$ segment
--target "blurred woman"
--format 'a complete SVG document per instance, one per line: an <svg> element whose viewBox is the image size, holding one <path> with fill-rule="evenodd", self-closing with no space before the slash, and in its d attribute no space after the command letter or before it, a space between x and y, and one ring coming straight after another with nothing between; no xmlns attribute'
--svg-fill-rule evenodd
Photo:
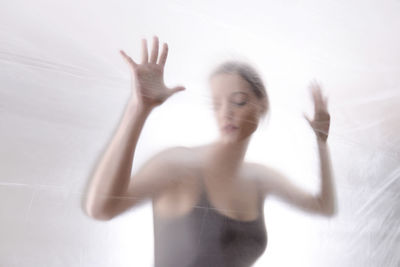
<svg viewBox="0 0 400 267"><path fill-rule="evenodd" d="M327 110L327 100L322 95L318 84L311 84L315 108L315 116L313 120L305 117L315 132L319 150L321 169L321 189L318 195L314 195L297 187L279 172L272 168L261 164L244 161L245 156L251 136L256 130L260 121L269 111L268 96L262 80L254 68L246 63L238 61L227 61L216 67L211 73L209 80L212 95L214 112L220 133L219 137L211 143L195 147L178 146L165 149L152 157L131 177L132 163L137 143L144 124L151 111L176 93L186 89L182 86L168 88L164 83L163 75L169 47L164 42L160 56L158 36L154 36L152 50L149 58L146 39L142 39L142 60L140 64L136 62L123 51L119 51L130 68L132 80L132 91L122 119L116 132L96 168L88 189L88 194L85 200L85 209L88 215L99 220L109 220L148 200L152 200L154 225L154 262L156 267L214 266L249 267L263 254L267 244L267 233L264 220L263 206L265 198L272 194L305 211L332 217L336 210L327 140L330 121L330 116Z"/></svg>

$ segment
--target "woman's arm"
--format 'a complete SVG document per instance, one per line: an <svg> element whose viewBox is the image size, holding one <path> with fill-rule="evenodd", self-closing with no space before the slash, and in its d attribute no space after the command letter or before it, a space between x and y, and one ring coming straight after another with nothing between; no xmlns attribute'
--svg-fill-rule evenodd
<svg viewBox="0 0 400 267"><path fill-rule="evenodd" d="M261 173L259 176L260 187L265 195L270 194L276 195L286 201L304 210L329 216L335 215L337 211L335 191L332 176L331 163L327 140L330 123L330 116L327 110L327 99L322 97L320 86L316 83L310 85L311 86L315 107L315 118L311 121L305 114L305 117L315 132L317 139L318 149L320 161L321 185L319 194L315 195L304 191L293 184L279 172L271 168L264 166L261 167Z"/></svg>
<svg viewBox="0 0 400 267"><path fill-rule="evenodd" d="M129 184L133 157L139 137L146 119L151 111L151 109L141 108L130 100L126 106L124 114L116 132L97 165L89 185L85 201L85 211L91 217L98 219L105 220L109 217L106 213L106 208L107 204L114 202L124 193Z"/></svg>
<svg viewBox="0 0 400 267"><path fill-rule="evenodd" d="M319 199L322 211L328 215L335 215L337 212L336 196L335 187L333 183L333 178L331 165L330 154L327 142L323 139L317 138L318 150L319 151L321 180Z"/></svg>
<svg viewBox="0 0 400 267"><path fill-rule="evenodd" d="M142 39L142 60L141 65L137 63L124 52L120 51L130 68L131 72L132 89L130 98L121 121L114 135L96 167L88 188L86 198L84 204L84 209L89 216L102 220L107 220L116 215L116 211L121 211L126 210L126 204L129 202L124 201L124 208L116 210L114 207L121 202L121 200L129 188L132 165L132 161L138 140L144 124L152 109L162 104L167 99L175 93L184 90L184 87L178 86L171 89L165 86L163 77L164 69L168 52L168 45L164 43L163 50L157 63L159 45L157 36L154 36L151 56L149 59L147 48L147 43L146 39ZM158 175L155 171L162 168L153 168L158 166L165 165L164 157L161 156L166 153L161 153L148 163L147 166L152 166L151 171L141 171L146 173L146 177ZM148 188L148 184L141 182L144 188ZM130 205L136 202L130 201ZM142 199L146 195L141 195ZM150 168L141 168L147 170Z"/></svg>
<svg viewBox="0 0 400 267"><path fill-rule="evenodd" d="M271 195L274 195L288 203L307 212L319 214L326 216L332 216L336 214L337 210L336 211L334 188L332 183L332 179L329 155L327 144L318 142L321 166L321 185L319 194L315 195L302 189L293 183L284 175L279 171L273 168L262 165L257 165L257 176L260 189L264 198Z"/></svg>

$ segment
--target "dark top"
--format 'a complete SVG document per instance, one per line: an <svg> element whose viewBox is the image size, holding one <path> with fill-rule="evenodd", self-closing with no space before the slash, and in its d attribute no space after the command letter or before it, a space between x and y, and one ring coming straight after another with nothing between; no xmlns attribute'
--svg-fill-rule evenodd
<svg viewBox="0 0 400 267"><path fill-rule="evenodd" d="M174 218L156 218L153 213L154 231L154 267L250 267L262 254L265 251L267 243L267 233L264 220L263 201L259 193L259 217L251 221L241 221L233 219L224 215L214 208L208 200L206 191L203 184L200 200L188 214Z"/></svg>

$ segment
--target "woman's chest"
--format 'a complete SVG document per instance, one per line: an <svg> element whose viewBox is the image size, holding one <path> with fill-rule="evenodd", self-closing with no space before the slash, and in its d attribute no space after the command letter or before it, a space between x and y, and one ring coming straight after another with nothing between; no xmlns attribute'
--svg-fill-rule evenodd
<svg viewBox="0 0 400 267"><path fill-rule="evenodd" d="M250 221L254 220L260 216L262 205L262 200L257 190L257 185L250 177L242 176L229 177L215 171L205 169L201 170L193 170L191 177L173 185L157 198L153 202L153 208L156 216L167 218L176 218L189 213L195 208L203 208L198 206L202 198L209 204L207 208L212 209L219 214L235 220L246 221Z"/></svg>

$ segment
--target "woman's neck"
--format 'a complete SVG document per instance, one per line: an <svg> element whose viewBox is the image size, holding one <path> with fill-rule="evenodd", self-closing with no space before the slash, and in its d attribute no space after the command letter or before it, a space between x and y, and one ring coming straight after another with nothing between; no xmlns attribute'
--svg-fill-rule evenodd
<svg viewBox="0 0 400 267"><path fill-rule="evenodd" d="M237 142L233 142L229 143L218 140L214 142L210 145L209 150L208 159L213 169L221 173L221 179L224 177L229 178L233 178L242 165L247 149L250 137Z"/></svg>

